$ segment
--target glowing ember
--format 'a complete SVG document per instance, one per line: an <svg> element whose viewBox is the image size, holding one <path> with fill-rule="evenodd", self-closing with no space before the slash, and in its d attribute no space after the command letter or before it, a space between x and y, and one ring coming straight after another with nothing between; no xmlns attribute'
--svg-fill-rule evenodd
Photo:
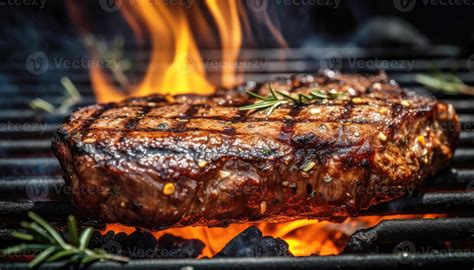
<svg viewBox="0 0 474 270"><path fill-rule="evenodd" d="M351 235L357 230L374 226L384 219L421 218L436 218L440 215L426 214L428 215L416 215L374 216L349 219L341 223L334 223L326 221L308 220L301 220L278 224L264 223L255 224L262 232L266 236L278 237L289 243L289 248L293 255L298 256L307 256L315 254L320 255L335 255L341 253L349 240ZM223 248L225 244L241 232L253 224L233 224L225 228L190 227L176 228L153 232L153 235L158 238L167 233L188 239L198 239L204 242L206 246L201 257L212 257ZM116 224L108 224L104 232L113 231L116 233L123 232L129 234L135 230L135 228Z"/></svg>

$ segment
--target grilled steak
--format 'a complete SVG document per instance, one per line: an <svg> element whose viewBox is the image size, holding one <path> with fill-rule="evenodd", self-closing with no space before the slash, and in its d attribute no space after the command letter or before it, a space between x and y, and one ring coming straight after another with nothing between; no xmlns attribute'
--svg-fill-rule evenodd
<svg viewBox="0 0 474 270"><path fill-rule="evenodd" d="M457 144L460 130L459 120L452 106L431 98L419 96L402 89L383 73L369 76L339 74L328 71L314 75L301 75L272 81L273 89L296 93L306 93L315 87L323 92L336 91L346 94L336 99L323 99L315 104L306 106L281 106L268 116L263 112L241 111L239 107L257 101L245 92L249 90L264 96L269 92L268 84L247 83L231 90L218 90L213 96L181 95L172 97L157 95L128 99L122 102L90 106L75 111L60 128L53 139L53 148L61 163L67 183L72 186L74 203L80 214L110 222L115 222L155 229L191 225L222 226L232 222L266 221L280 222L306 218L338 220L357 215L372 205L404 195L448 163Z"/></svg>

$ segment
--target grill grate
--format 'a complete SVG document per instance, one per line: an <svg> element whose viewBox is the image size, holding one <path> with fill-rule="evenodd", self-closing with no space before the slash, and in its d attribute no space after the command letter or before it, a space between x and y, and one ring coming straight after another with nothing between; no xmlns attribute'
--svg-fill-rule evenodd
<svg viewBox="0 0 474 270"><path fill-rule="evenodd" d="M399 242L399 238L405 241L426 241L427 238L431 241L460 240L471 237L474 226L474 219L470 218L446 218L442 219L418 219L396 220L387 220L372 228L367 230L361 230L355 233L346 248L345 252L353 253L368 252L379 249L379 245L387 243Z"/></svg>
<svg viewBox="0 0 474 270"><path fill-rule="evenodd" d="M367 254L378 250L387 243L399 243L401 239L414 242L442 234L443 240L472 239L474 220L472 213L474 204L474 99L464 96L449 96L438 93L432 94L453 105L461 116L462 128L460 146L455 155L451 168L428 180L417 193L407 197L373 207L365 214L374 215L433 213L447 214L449 217L431 220L415 219L382 221L378 226L355 233L344 254L337 256L294 258L244 258L201 260L156 260L134 261L124 267L106 263L93 266L110 270L116 267L149 269L262 269L266 268L285 269L292 267L304 269L324 269L337 267L341 269L368 268L409 268L417 266L429 268L438 268L449 265L474 267L474 250L444 254L419 253L399 254L393 253ZM37 84L37 78L25 71L22 65L5 67L0 65L0 70L21 84L17 86L0 87L0 93L9 98L0 101L0 221L0 239L7 237L11 229L24 219L27 211L32 210L52 221L59 221L72 212L68 192L61 177L60 167L50 150L50 137L66 115L41 114L28 108L28 103L32 98L39 97L58 102L63 92L59 83L60 71L50 70L51 74L57 72L57 78ZM474 74L467 69L465 60L460 57L460 51L452 47L435 47L424 51L343 49L339 51L342 71L357 72L376 72L380 67L365 65L360 68L351 65L352 60L364 61L394 59L400 61L413 61L413 69L390 68L385 71L403 86L420 93L431 93L414 82L415 72L427 72L434 65L444 72L456 72L467 84L474 84ZM246 50L241 53L242 61L266 64L257 67L244 70L246 80L264 81L281 75L289 75L293 73L313 73L327 60L317 58L327 53L327 49L301 49L297 50ZM87 70L77 70L69 78L76 84L84 98L79 106L95 103ZM145 57L142 52L136 52L132 60L145 70ZM208 60L215 56L216 52L207 52ZM24 268L25 264L16 264L9 267ZM281 60L282 54L286 60ZM53 268L59 265L51 264Z"/></svg>

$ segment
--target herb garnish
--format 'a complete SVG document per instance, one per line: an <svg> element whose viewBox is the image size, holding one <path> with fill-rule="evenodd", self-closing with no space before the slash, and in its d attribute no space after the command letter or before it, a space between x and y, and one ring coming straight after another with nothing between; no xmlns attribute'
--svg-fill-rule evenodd
<svg viewBox="0 0 474 270"><path fill-rule="evenodd" d="M417 74L415 77L415 81L433 90L440 91L444 93L453 95L454 94L459 94L474 95L474 87L465 84L459 77L455 75L450 73L449 74L445 74L438 72L433 75Z"/></svg>
<svg viewBox="0 0 474 270"><path fill-rule="evenodd" d="M247 94L259 100L254 103L249 105L243 106L238 109L243 110L254 110L256 111L265 110L268 117L274 110L280 106L286 104L294 106L306 106L317 102L326 99L335 99L344 95L343 93L324 93L320 91L315 89L311 90L309 94L297 93L290 93L282 91L274 90L271 84L268 85L270 94L264 97L248 90Z"/></svg>
<svg viewBox="0 0 474 270"><path fill-rule="evenodd" d="M55 229L42 218L33 212L28 212L28 215L34 222L21 222L20 224L28 233L14 231L11 236L26 242L0 250L0 255L5 256L24 251L41 251L34 259L29 262L28 266L32 268L36 267L44 262L65 261L66 263L85 264L97 261L106 260L112 260L122 262L128 262L129 258L108 253L104 250L100 249L87 249L93 232L92 227L87 227L79 233L77 229L76 219L72 215L68 217L67 223L68 231L67 240L63 238L60 232Z"/></svg>
<svg viewBox="0 0 474 270"><path fill-rule="evenodd" d="M61 83L64 88L65 94L64 92L64 97L62 101L60 106L57 107L52 104L44 99L38 98L33 99L29 104L30 108L44 111L50 113L56 113L63 114L68 112L71 108L82 100L82 98L78 90L69 78L65 77L61 77Z"/></svg>

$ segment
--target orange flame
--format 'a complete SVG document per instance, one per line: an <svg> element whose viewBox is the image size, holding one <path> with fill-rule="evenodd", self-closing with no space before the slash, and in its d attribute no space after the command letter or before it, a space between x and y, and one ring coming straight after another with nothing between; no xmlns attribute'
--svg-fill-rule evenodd
<svg viewBox="0 0 474 270"><path fill-rule="evenodd" d="M223 56L221 60L225 63L232 63L238 58L238 54L242 43L242 34L239 20L237 3L234 1L230 1L208 0L207 3L210 10L217 24L219 30L221 40ZM236 83L234 75L235 70L232 65L223 65L222 68L223 78L222 85L228 87L232 86Z"/></svg>
<svg viewBox="0 0 474 270"><path fill-rule="evenodd" d="M308 220L299 220L285 223L273 224L269 223L249 224L232 224L225 228L191 227L173 228L152 233L157 239L167 233L187 239L198 239L204 242L205 247L200 257L212 257L224 247L226 243L248 227L254 225L258 227L262 232L264 236L269 236L281 238L288 243L290 252L296 256L323 255L336 255L343 251L352 234L357 230L374 226L382 220L389 219L416 218L433 218L440 217L440 215L430 214L423 215L396 215L380 217L381 216L371 216L356 218L349 218L341 223L334 223L326 221ZM123 232L129 234L136 230L134 228L116 224L108 224L103 232L112 231L116 233Z"/></svg>
<svg viewBox="0 0 474 270"><path fill-rule="evenodd" d="M238 1L229 1L207 0L204 5L188 7L167 5L158 1L144 1L137 3L122 0L121 13L135 34L136 38L140 44L145 36L150 37L151 53L146 72L142 80L136 85L128 85L126 93L114 86L107 73L100 67L91 67L91 76L93 87L98 102L104 102L119 101L129 96L145 96L153 93L170 94L194 93L203 94L211 94L216 87L206 79L206 68L194 37L189 17L193 16L199 30L207 29L210 27L202 27L209 24L203 15L204 10L209 11L217 27L220 44L222 48L221 64L221 86L233 86L236 82L235 65L228 63L235 63L238 57L242 41L241 24L239 18ZM197 33L207 39L206 35L212 35L211 30L206 31L210 33ZM93 59L101 58L92 50Z"/></svg>

